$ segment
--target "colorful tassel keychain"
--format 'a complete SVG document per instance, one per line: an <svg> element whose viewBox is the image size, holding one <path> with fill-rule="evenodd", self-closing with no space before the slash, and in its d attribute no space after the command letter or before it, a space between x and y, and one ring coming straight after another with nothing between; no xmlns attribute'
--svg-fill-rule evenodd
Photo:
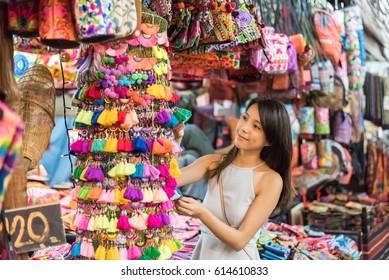
<svg viewBox="0 0 389 280"><path fill-rule="evenodd" d="M143 193L140 188L136 188L130 183L128 183L125 191L123 195L123 197L129 200L134 201L142 201L144 197Z"/></svg>
<svg viewBox="0 0 389 280"><path fill-rule="evenodd" d="M153 193L153 203L162 203L169 200L169 198L167 196L165 191L161 188L155 188L152 193Z"/></svg>
<svg viewBox="0 0 389 280"><path fill-rule="evenodd" d="M132 227L137 230L146 230L147 228L145 221L142 218L139 214L136 214L129 218L129 222Z"/></svg>
<svg viewBox="0 0 389 280"><path fill-rule="evenodd" d="M145 139L139 136L137 136L137 138L136 136L132 142L133 150L134 153L144 153L148 151Z"/></svg>
<svg viewBox="0 0 389 280"><path fill-rule="evenodd" d="M149 188L142 188L141 190L143 195L143 199L140 201L143 203L148 203L153 201L153 193L151 189Z"/></svg>
<svg viewBox="0 0 389 280"><path fill-rule="evenodd" d="M100 244L96 250L95 255L95 259L98 260L106 260L106 248L103 246L101 245Z"/></svg>
<svg viewBox="0 0 389 280"><path fill-rule="evenodd" d="M142 253L140 249L135 245L130 245L128 249L127 250L127 256L129 260L135 260L139 259L142 255Z"/></svg>
<svg viewBox="0 0 389 280"><path fill-rule="evenodd" d="M129 219L125 210L123 210L118 220L117 224L117 228L120 230L128 231L133 229L129 223Z"/></svg>
<svg viewBox="0 0 389 280"><path fill-rule="evenodd" d="M173 208L174 206L174 202L170 200L168 200L166 201L161 203L161 210L165 212Z"/></svg>
<svg viewBox="0 0 389 280"><path fill-rule="evenodd" d="M192 112L184 108L179 108L173 112L174 116L176 116L176 117L179 121L186 122L191 118L192 114Z"/></svg>
<svg viewBox="0 0 389 280"><path fill-rule="evenodd" d="M80 256L81 244L80 240L76 240L73 244L71 251L71 256L75 257L79 257Z"/></svg>
<svg viewBox="0 0 389 280"><path fill-rule="evenodd" d="M172 177L175 178L179 177L181 173L181 171L180 171L178 163L175 157L172 157L169 164L170 164L169 172Z"/></svg>
<svg viewBox="0 0 389 280"><path fill-rule="evenodd" d="M146 223L148 228L152 229L157 228L159 228L163 226L161 219L157 215L153 214L149 214L148 217L147 221Z"/></svg>
<svg viewBox="0 0 389 280"><path fill-rule="evenodd" d="M142 260L153 260L158 259L161 253L160 252L156 247L152 246L149 246L151 247L146 248L142 255L139 259Z"/></svg>
<svg viewBox="0 0 389 280"><path fill-rule="evenodd" d="M113 245L107 250L106 256L106 260L120 260L119 251L117 246Z"/></svg>
<svg viewBox="0 0 389 280"><path fill-rule="evenodd" d="M167 245L161 244L163 245L160 245L158 249L160 253L160 257L159 255L158 260L167 260L171 259L172 255L172 251L170 249Z"/></svg>

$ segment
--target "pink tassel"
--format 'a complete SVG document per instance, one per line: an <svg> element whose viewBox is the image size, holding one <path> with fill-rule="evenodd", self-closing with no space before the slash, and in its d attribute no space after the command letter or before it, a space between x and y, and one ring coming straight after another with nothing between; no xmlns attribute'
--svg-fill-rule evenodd
<svg viewBox="0 0 389 280"><path fill-rule="evenodd" d="M168 177L167 177L165 186L170 188L174 188L177 187L177 183L176 179L170 176Z"/></svg>
<svg viewBox="0 0 389 280"><path fill-rule="evenodd" d="M177 213L175 212L171 212L170 214L169 212L169 217L171 225L177 225L179 222L179 217Z"/></svg>
<svg viewBox="0 0 389 280"><path fill-rule="evenodd" d="M134 228L138 230L146 230L147 228L145 221L138 215L133 215L129 220L130 225Z"/></svg>
<svg viewBox="0 0 389 280"><path fill-rule="evenodd" d="M158 179L160 175L160 171L152 165L149 165L150 175L150 181L154 181L158 180Z"/></svg>
<svg viewBox="0 0 389 280"><path fill-rule="evenodd" d="M142 219L143 220L146 225L147 223L147 222L149 214L142 212L139 213L139 214Z"/></svg>
<svg viewBox="0 0 389 280"><path fill-rule="evenodd" d="M161 219L157 216L152 214L149 214L148 218L146 223L148 228L159 228L163 226Z"/></svg>
<svg viewBox="0 0 389 280"><path fill-rule="evenodd" d="M168 200L169 201L162 202L161 206L161 210L165 212L173 208L174 206L174 201Z"/></svg>
<svg viewBox="0 0 389 280"><path fill-rule="evenodd" d="M117 229L122 230L131 230L133 229L129 223L129 221L126 213L125 212L123 213L122 211L122 215L119 217L117 225Z"/></svg>
<svg viewBox="0 0 389 280"><path fill-rule="evenodd" d="M87 217L83 216L85 217L81 220L79 225L78 228L82 230L88 230L88 226L90 219L90 217Z"/></svg>
<svg viewBox="0 0 389 280"><path fill-rule="evenodd" d="M169 187L165 186L161 188L165 191L165 192L169 199L175 195L175 193L174 189L173 189Z"/></svg>
<svg viewBox="0 0 389 280"><path fill-rule="evenodd" d="M81 153L82 151L82 146L83 140L79 140L75 141L75 142L71 144L70 149L76 153Z"/></svg>
<svg viewBox="0 0 389 280"><path fill-rule="evenodd" d="M107 191L107 202L110 203L116 203L115 194L115 192L111 189Z"/></svg>
<svg viewBox="0 0 389 280"><path fill-rule="evenodd" d="M125 247L121 247L120 249L119 247L119 256L120 260L128 260L128 253L126 248Z"/></svg>
<svg viewBox="0 0 389 280"><path fill-rule="evenodd" d="M95 257L95 253L94 248L91 242L87 242L86 247L86 251L87 257L91 259Z"/></svg>
<svg viewBox="0 0 389 280"><path fill-rule="evenodd" d="M133 245L134 246L130 246L127 251L127 255L129 260L136 260L141 257L142 253L140 249L137 246Z"/></svg>
<svg viewBox="0 0 389 280"><path fill-rule="evenodd" d="M81 243L80 250L80 255L84 257L87 257L88 259L88 243L86 239L83 239Z"/></svg>
<svg viewBox="0 0 389 280"><path fill-rule="evenodd" d="M98 202L103 203L108 203L108 194L106 189L103 189L103 190L98 200Z"/></svg>
<svg viewBox="0 0 389 280"><path fill-rule="evenodd" d="M162 164L158 166L158 170L160 171L160 177L166 177L170 175L169 170L169 169L166 164Z"/></svg>
<svg viewBox="0 0 389 280"><path fill-rule="evenodd" d="M78 229L80 225L82 220L85 218L84 214L81 213L77 213L75 218L73 222L73 225L77 227Z"/></svg>
<svg viewBox="0 0 389 280"><path fill-rule="evenodd" d="M75 201L79 200L77 198L77 194L81 187L82 186L77 185L76 187L72 189L70 193L71 199L71 200Z"/></svg>

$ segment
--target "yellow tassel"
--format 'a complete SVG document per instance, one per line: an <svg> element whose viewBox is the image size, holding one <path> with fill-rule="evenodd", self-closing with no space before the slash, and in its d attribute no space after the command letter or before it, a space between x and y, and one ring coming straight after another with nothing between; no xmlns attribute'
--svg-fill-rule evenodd
<svg viewBox="0 0 389 280"><path fill-rule="evenodd" d="M119 252L117 247L113 246L108 249L106 259L109 260L118 260L120 259Z"/></svg>
<svg viewBox="0 0 389 280"><path fill-rule="evenodd" d="M179 177L181 173L181 171L180 171L178 163L175 157L172 157L170 161L170 165L169 172L172 177L175 178Z"/></svg>
<svg viewBox="0 0 389 280"><path fill-rule="evenodd" d="M99 245L95 253L95 259L98 260L105 260L106 258L106 250L104 246L100 245Z"/></svg>
<svg viewBox="0 0 389 280"><path fill-rule="evenodd" d="M173 253L177 252L178 248L176 246L175 242L172 241L174 240L169 239L165 241L165 245L169 248L172 253Z"/></svg>
<svg viewBox="0 0 389 280"><path fill-rule="evenodd" d="M172 256L172 252L168 246L163 244L159 247L160 254L164 256L164 260L167 260L171 258Z"/></svg>

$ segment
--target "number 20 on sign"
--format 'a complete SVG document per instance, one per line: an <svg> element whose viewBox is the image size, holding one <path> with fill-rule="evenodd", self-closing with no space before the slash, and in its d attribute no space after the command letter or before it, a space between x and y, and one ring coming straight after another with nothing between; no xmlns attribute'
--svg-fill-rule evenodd
<svg viewBox="0 0 389 280"><path fill-rule="evenodd" d="M8 233L10 234L13 245L17 253L22 253L32 251L46 247L59 245L66 243L65 235L61 217L59 204L50 204L9 210L5 212L5 225Z"/></svg>

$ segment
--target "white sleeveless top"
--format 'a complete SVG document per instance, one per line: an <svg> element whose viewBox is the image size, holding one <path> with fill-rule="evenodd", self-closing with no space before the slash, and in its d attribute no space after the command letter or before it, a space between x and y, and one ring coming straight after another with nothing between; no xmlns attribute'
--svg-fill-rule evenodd
<svg viewBox="0 0 389 280"><path fill-rule="evenodd" d="M248 209L252 203L255 197L253 181L253 170L265 163L263 163L257 166L248 168L242 168L231 164L224 169L222 173L223 185L223 191L225 210L228 220L233 228L239 228ZM190 259L197 260L248 260L249 258L243 250L237 252L217 238L203 223L200 228L201 230L201 236ZM219 185L215 176L208 181L208 189L202 204L220 220L227 224L223 215L221 206ZM259 230L245 247L253 259L260 259L256 243L259 236Z"/></svg>

